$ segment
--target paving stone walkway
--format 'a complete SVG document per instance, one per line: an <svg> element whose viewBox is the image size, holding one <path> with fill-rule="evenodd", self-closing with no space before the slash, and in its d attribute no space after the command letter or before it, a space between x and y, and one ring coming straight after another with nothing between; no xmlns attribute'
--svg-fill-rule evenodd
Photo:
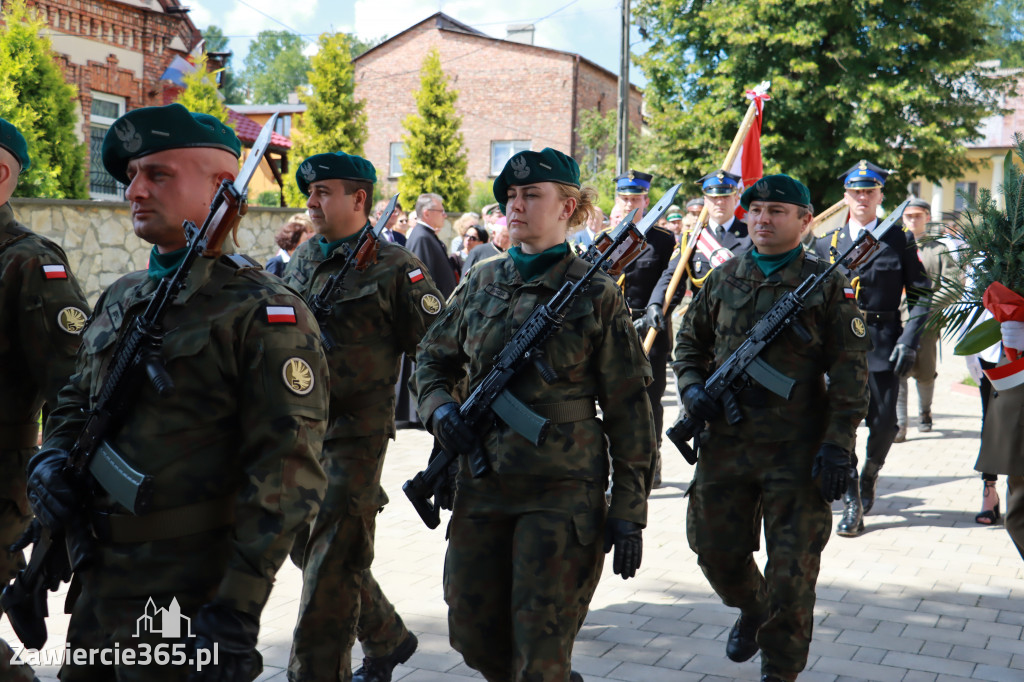
<svg viewBox="0 0 1024 682"><path fill-rule="evenodd" d="M934 407L935 431L920 434L913 419L908 442L894 445L879 483L880 494L862 537L850 540L833 535L824 551L810 658L801 682L958 682L966 680L1024 682L1024 564L1001 525L983 528L973 522L981 500L981 481L973 467L978 447L981 405L975 390L958 385L967 374L962 358L954 358L946 348L940 369ZM722 606L703 577L685 540L685 493L693 470L666 442L663 486L652 494L643 565L636 579L623 581L607 567L573 654L574 667L588 680L700 682L758 681L759 656L744 664L733 663L724 656L725 639L737 612ZM452 682L479 678L449 646L441 582L444 548L443 530L427 531L401 492L401 484L425 463L431 446L424 432L402 430L389 452L384 484L391 501L379 518L375 575L421 643L408 664L396 668L394 679L406 682ZM301 584L299 572L288 563L282 570L263 618L260 644L267 669L259 679L283 682ZM50 597L50 647L62 647L67 620L62 614L63 595ZM666 424L673 421L678 409L673 395L665 396ZM6 618L0 624L0 637L13 640ZM55 679L56 668L39 669L42 680ZM911 388L911 413L915 414L916 392ZM858 433L861 454L867 430ZM1000 495L1005 498L1005 484L1000 479Z"/></svg>

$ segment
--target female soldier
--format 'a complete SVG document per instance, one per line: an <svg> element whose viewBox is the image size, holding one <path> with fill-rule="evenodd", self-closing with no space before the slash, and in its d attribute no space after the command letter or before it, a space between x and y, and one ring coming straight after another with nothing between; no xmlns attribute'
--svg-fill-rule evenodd
<svg viewBox="0 0 1024 682"><path fill-rule="evenodd" d="M513 394L552 422L548 437L538 448L500 421L473 430L461 419L453 393L468 371L470 391L487 375L493 358L536 306L547 302L564 281L581 278L589 265L574 255L565 239L568 228L581 224L593 206L594 190L580 188L578 166L573 159L551 148L514 154L493 184L495 198L505 206L511 239L519 245L475 268L455 291L445 312L426 334L417 350L415 382L420 415L447 451L458 453L462 459L445 566L444 587L452 646L489 681L566 682L573 642L583 622L602 569L602 552L615 546L614 571L631 578L639 565L654 445L651 409L645 389L652 373L620 294L611 278L599 271L566 314L564 324L546 343L543 355L558 377L548 384L531 364L509 386ZM482 449L492 469L479 479L471 477L465 457ZM604 499L610 456L612 484L610 509ZM596 418L595 399L603 411L603 421Z"/></svg>

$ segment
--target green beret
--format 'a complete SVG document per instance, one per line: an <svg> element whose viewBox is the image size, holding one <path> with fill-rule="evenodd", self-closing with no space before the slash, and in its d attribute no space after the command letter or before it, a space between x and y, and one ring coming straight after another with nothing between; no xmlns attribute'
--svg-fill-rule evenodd
<svg viewBox="0 0 1024 682"><path fill-rule="evenodd" d="M316 181L330 179L355 180L376 183L376 174L374 165L364 158L339 151L334 153L323 153L309 157L300 164L295 175L299 190L305 195L309 197L309 184Z"/></svg>
<svg viewBox="0 0 1024 682"><path fill-rule="evenodd" d="M130 184L126 171L129 161L158 152L178 148L205 147L225 150L239 158L241 150L241 144L236 134L216 117L206 114L191 112L180 104L175 103L166 106L141 108L130 111L115 121L104 137L101 154L104 166L111 176L124 184Z"/></svg>
<svg viewBox="0 0 1024 682"><path fill-rule="evenodd" d="M17 158L21 166L21 172L30 168L31 162L28 153L26 140L14 125L5 120L0 117L0 146L8 151Z"/></svg>
<svg viewBox="0 0 1024 682"><path fill-rule="evenodd" d="M767 201L793 204L807 208L811 205L809 189L802 183L784 174L777 174L763 177L743 192L740 202L744 210L748 210L752 201Z"/></svg>
<svg viewBox="0 0 1024 682"><path fill-rule="evenodd" d="M519 152L511 157L493 183L493 193L503 210L508 197L507 193L510 186L547 182L553 182L580 187L580 175L578 163L571 157L551 148L544 148L541 152L529 151Z"/></svg>

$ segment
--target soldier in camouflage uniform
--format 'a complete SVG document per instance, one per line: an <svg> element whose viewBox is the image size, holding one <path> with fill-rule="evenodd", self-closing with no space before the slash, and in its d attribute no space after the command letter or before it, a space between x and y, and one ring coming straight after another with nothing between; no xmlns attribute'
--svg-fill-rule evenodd
<svg viewBox="0 0 1024 682"><path fill-rule="evenodd" d="M8 583L25 564L22 552L12 552L8 549L23 533L32 519L26 492L25 466L36 451L40 411L44 401L50 409L57 404L57 395L73 371L81 332L90 311L84 295L72 273L64 253L56 244L33 233L16 220L8 201L17 184L19 174L30 167L27 145L21 133L7 121L0 119L0 476L5 483L0 495L0 572L4 584ZM0 639L0 680L34 679L28 666L10 667L11 653Z"/></svg>
<svg viewBox="0 0 1024 682"><path fill-rule="evenodd" d="M755 384L736 394L743 420L728 426L719 405L703 390L711 364L719 366L743 343L746 334L780 296L827 268L827 264L800 248L800 233L813 217L807 187L784 175L764 177L741 196L755 249L730 260L713 271L685 314L676 341L674 368L687 414L708 423L689 497L687 537L704 573L725 604L742 610L727 643L727 657L743 662L762 649L762 682L793 681L806 664L820 556L831 530L830 502L840 497L845 489L856 427L867 411L867 330L845 277L835 271L810 299L799 320L810 333L811 342L800 339L793 330L784 331L762 354L762 359L797 382L789 402ZM751 556L758 548L762 516L767 545L768 569L763 576Z"/></svg>
<svg viewBox="0 0 1024 682"><path fill-rule="evenodd" d="M898 443L906 441L908 421L908 385L910 377L915 380L919 400L920 432L930 432L933 425L931 409L937 372L938 346L941 330L926 327L921 335L916 358L908 376L899 378L899 393L896 406L898 430L894 442ZM934 284L940 281L942 277L955 278L957 267L945 243L937 239L924 241L931 216L930 204L922 199L913 199L904 211L902 220L907 230L913 234L918 246L918 253L928 279ZM931 237L940 237L937 232ZM901 308L906 309L906 300Z"/></svg>
<svg viewBox="0 0 1024 682"><path fill-rule="evenodd" d="M467 373L471 390L487 375L493 358L537 305L546 302L566 280L580 278L588 264L574 255L565 240L567 228L583 223L593 197L592 189L580 190L577 162L552 149L514 154L494 183L494 195L506 210L511 238L520 244L474 268L456 290L441 318L429 329L418 350L414 380L420 415L447 451L462 455L444 574L451 645L490 682L564 682L570 678L570 654L602 571L602 551L615 547L614 572L631 578L638 566L656 445L649 400L645 388L652 374L615 281L599 271L568 312L564 324L546 344L544 356L558 376L548 385L531 365L509 387L519 399L552 421L548 437L538 448L499 420L478 434L460 418L454 392ZM484 453L492 470L478 479L470 475L465 457ZM612 482L610 508L604 501L610 456ZM595 399L603 411L603 420L596 419Z"/></svg>
<svg viewBox="0 0 1024 682"><path fill-rule="evenodd" d="M414 355L417 344L443 307L441 296L420 260L404 248L381 239L375 262L361 271L351 266L336 292L329 317L322 320L323 332L337 345L327 350L330 373L330 414L321 458L329 483L325 501L313 525L303 561L303 591L287 676L295 682L316 680L372 682L390 682L393 668L410 657L417 647L416 637L408 631L369 570L374 554L375 516L389 500L380 484L388 440L395 437L395 386L403 353ZM339 152L314 155L299 166L296 178L318 235L298 248L286 270L284 279L308 300L321 292L327 279L341 269L364 228L369 229L368 217L376 174L373 164L359 157ZM357 634L367 657L353 678L351 667L351 650Z"/></svg>
<svg viewBox="0 0 1024 682"><path fill-rule="evenodd" d="M187 647L219 651L219 663L191 680L252 680L263 670L256 647L260 615L297 528L314 517L327 483L317 459L326 419L328 376L317 324L299 296L244 256L200 257L166 316L160 357L175 389L163 399L145 379L123 424L107 441L131 466L153 477L152 511L136 517L120 505L95 481L84 489L64 473L68 453L102 384L118 338L148 303L160 279L176 270L186 252L182 220L202 223L219 182L238 173L239 138L215 118L174 105L133 110L116 121L106 135L101 153L106 170L127 187L135 234L154 245L148 269L122 277L103 293L84 332L76 370L48 421L44 447L29 464L29 499L41 523L56 530L73 518L86 518L95 536L95 561L76 572L70 592L74 605L67 636L71 649L116 647L133 651L135 665L114 665L96 658L82 665L65 660L61 680L185 680ZM157 608L187 616L180 638L163 638L142 616L158 617ZM145 646L176 645L174 663L142 665Z"/></svg>

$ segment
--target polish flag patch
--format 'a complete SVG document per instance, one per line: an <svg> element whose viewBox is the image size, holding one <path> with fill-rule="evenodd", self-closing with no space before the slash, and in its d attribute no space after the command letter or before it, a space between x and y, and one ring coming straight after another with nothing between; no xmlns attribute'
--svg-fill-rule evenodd
<svg viewBox="0 0 1024 682"><path fill-rule="evenodd" d="M52 279L68 279L67 271L64 265L43 265L42 268L45 279L51 280Z"/></svg>
<svg viewBox="0 0 1024 682"><path fill-rule="evenodd" d="M290 306L266 306L267 321L271 324L296 324L297 321L294 307Z"/></svg>
<svg viewBox="0 0 1024 682"><path fill-rule="evenodd" d="M408 273L409 278L411 283L415 283L425 278L421 269L418 268Z"/></svg>
<svg viewBox="0 0 1024 682"><path fill-rule="evenodd" d="M844 290L844 294L846 299L855 299L856 297L855 292L853 288L846 287Z"/></svg>

